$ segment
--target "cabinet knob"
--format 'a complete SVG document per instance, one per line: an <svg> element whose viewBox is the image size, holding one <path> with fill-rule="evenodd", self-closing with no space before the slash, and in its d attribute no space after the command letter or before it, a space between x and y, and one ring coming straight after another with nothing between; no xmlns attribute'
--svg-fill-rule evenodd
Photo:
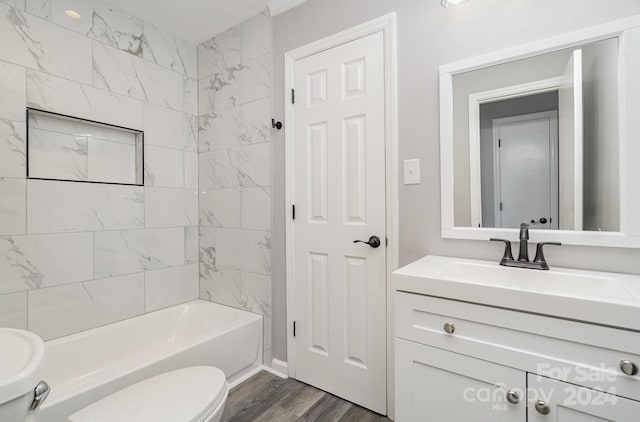
<svg viewBox="0 0 640 422"><path fill-rule="evenodd" d="M638 374L638 367L634 362L627 360L621 360L619 365L620 369L624 374L628 375L633 376Z"/></svg>
<svg viewBox="0 0 640 422"><path fill-rule="evenodd" d="M444 324L444 331L449 334L453 334L455 331L455 325L452 323L448 322Z"/></svg>
<svg viewBox="0 0 640 422"><path fill-rule="evenodd" d="M514 405L519 403L520 401L520 396L517 391L510 390L508 392L507 390L506 398L509 403L514 404Z"/></svg>
<svg viewBox="0 0 640 422"><path fill-rule="evenodd" d="M535 408L538 413L542 415L549 415L551 411L549 404L544 401L540 400L537 400L535 404Z"/></svg>

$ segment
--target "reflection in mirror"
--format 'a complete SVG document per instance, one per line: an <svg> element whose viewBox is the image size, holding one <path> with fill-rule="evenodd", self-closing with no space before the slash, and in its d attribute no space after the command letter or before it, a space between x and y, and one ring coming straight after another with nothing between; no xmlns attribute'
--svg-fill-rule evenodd
<svg viewBox="0 0 640 422"><path fill-rule="evenodd" d="M541 229L601 231L620 231L618 133L618 37L453 75L454 199L455 227L518 228L523 221Z"/></svg>

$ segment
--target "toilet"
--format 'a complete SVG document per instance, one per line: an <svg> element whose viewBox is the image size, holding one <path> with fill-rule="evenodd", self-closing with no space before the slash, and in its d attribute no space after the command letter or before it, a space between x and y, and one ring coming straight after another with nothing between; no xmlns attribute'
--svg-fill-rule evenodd
<svg viewBox="0 0 640 422"><path fill-rule="evenodd" d="M155 376L116 392L82 409L67 418L67 422L155 422L160 421L183 422L220 422L228 394L228 387L224 373L218 368L206 366L197 366L172 371Z"/></svg>

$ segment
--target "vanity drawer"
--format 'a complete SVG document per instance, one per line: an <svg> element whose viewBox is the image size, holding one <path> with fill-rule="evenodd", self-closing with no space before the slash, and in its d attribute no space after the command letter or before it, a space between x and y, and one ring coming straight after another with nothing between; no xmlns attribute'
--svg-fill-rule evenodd
<svg viewBox="0 0 640 422"><path fill-rule="evenodd" d="M396 291L396 318L395 325L397 337L493 362L556 379L610 392L623 397L640 400L640 374L626 375L620 368L621 361L631 361L640 367L640 333L527 313Z"/></svg>

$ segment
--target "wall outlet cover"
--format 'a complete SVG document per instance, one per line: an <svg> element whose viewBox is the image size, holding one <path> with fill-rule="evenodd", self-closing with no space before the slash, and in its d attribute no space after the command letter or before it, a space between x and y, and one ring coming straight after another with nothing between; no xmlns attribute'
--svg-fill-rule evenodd
<svg viewBox="0 0 640 422"><path fill-rule="evenodd" d="M408 160L404 160L404 185L421 184L420 167L420 159L410 159Z"/></svg>

